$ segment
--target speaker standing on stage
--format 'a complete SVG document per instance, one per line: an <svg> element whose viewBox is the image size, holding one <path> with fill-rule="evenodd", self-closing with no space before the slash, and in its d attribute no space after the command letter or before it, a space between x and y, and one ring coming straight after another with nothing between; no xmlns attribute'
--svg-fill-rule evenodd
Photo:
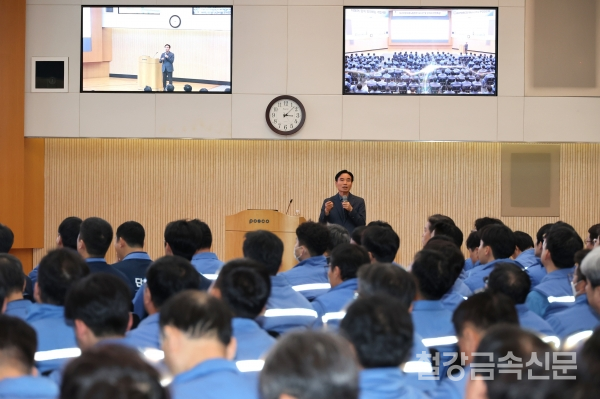
<svg viewBox="0 0 600 399"><path fill-rule="evenodd" d="M319 219L320 223L338 224L346 228L351 233L357 227L366 225L366 211L364 199L351 194L350 192L354 178L352 173L346 170L342 170L336 174L335 179L338 194L324 200Z"/></svg>
<svg viewBox="0 0 600 399"><path fill-rule="evenodd" d="M161 54L160 59L160 63L162 63L163 85L163 91L165 91L167 84L167 79L172 86L173 83L173 77L172 77L174 69L173 67L174 59L174 53L170 52L171 45L167 44L163 47L165 48L165 52Z"/></svg>

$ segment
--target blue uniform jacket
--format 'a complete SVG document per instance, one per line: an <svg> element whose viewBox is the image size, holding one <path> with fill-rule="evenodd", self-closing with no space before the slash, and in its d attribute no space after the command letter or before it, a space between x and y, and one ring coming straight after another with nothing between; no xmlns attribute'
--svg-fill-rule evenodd
<svg viewBox="0 0 600 399"><path fill-rule="evenodd" d="M528 309L526 304L517 304L516 308L518 315L520 324L523 329L526 329L543 334L547 336L552 336L556 334L554 330L549 323L538 315Z"/></svg>
<svg viewBox="0 0 600 399"><path fill-rule="evenodd" d="M516 262L509 258L505 259L499 259L491 261L486 264L475 267L469 272L468 276L463 282L470 288L473 293L485 287L484 278L488 276L494 268L496 264L501 262L506 263L510 263L518 265Z"/></svg>
<svg viewBox="0 0 600 399"><path fill-rule="evenodd" d="M17 300L8 302L6 309L5 314L10 316L17 317L23 320L26 320L28 314L31 306L32 302L26 299Z"/></svg>
<svg viewBox="0 0 600 399"><path fill-rule="evenodd" d="M431 364L431 358L427 359L423 357L423 351L426 354L430 354L429 350L422 342L422 337L416 331L413 335L413 345L411 351L411 355L410 362L423 362ZM408 385L412 386L422 391L428 392L433 390L437 386L437 382L433 380L428 380L419 378L419 372L412 372L410 373L404 373Z"/></svg>
<svg viewBox="0 0 600 399"><path fill-rule="evenodd" d="M191 261L192 265L196 268L196 270L210 280L215 280L217 276L219 271L225 262L220 261L216 254L212 252L203 252L194 255Z"/></svg>
<svg viewBox="0 0 600 399"><path fill-rule="evenodd" d="M125 256L121 261L111 265L126 276L130 285L134 287L135 291L132 293L136 293L146 280L146 271L152 262L152 260L146 252L139 251L141 252L133 252Z"/></svg>
<svg viewBox="0 0 600 399"><path fill-rule="evenodd" d="M559 312L555 313L548 317L548 323L553 327L556 334L561 340L575 333L588 330L594 330L600 323L600 317L590 306L587 299L587 295L584 294L577 297L574 305Z"/></svg>
<svg viewBox="0 0 600 399"><path fill-rule="evenodd" d="M559 269L547 274L538 285L531 290L527 297L526 302L527 307L532 311L545 319L552 313L559 311L566 308L574 303L573 293L570 283L569 278L574 272L575 266L565 269ZM573 302L556 302L557 299L566 300L572 298ZM554 302L551 304L549 300L551 296Z"/></svg>
<svg viewBox="0 0 600 399"><path fill-rule="evenodd" d="M107 263L104 258L87 258L86 261L90 269L90 273L105 273L113 275L119 278L125 282L129 288L131 293L132 299L137 289L134 283L130 281L128 277L123 273Z"/></svg>
<svg viewBox="0 0 600 399"><path fill-rule="evenodd" d="M309 258L299 263L290 270L278 274L285 278L295 291L299 292L303 295L310 301L314 300L316 297L325 293L331 288L329 282L327 274L327 261L325 256L322 255Z"/></svg>
<svg viewBox="0 0 600 399"><path fill-rule="evenodd" d="M233 336L237 339L237 346L236 355L234 360L255 360L263 358L266 353L276 341L252 319L234 317L232 321Z"/></svg>
<svg viewBox="0 0 600 399"><path fill-rule="evenodd" d="M160 313L156 313L149 316L140 322L137 328L130 331L126 334L125 344L139 348L150 348L159 349L161 348L160 341L160 330L159 321Z"/></svg>
<svg viewBox="0 0 600 399"><path fill-rule="evenodd" d="M291 329L308 327L315 321L317 315L310 303L303 295L293 290L287 280L281 275L271 276L271 293L266 305L266 311L264 315L258 317L256 320L262 328L268 331L273 331L279 334L282 334Z"/></svg>
<svg viewBox="0 0 600 399"><path fill-rule="evenodd" d="M409 399L424 399L429 398L422 391L411 385L402 372L399 367L392 367L388 368L381 368L365 369L361 371L359 376L360 392L359 399L400 399L404 398Z"/></svg>
<svg viewBox="0 0 600 399"><path fill-rule="evenodd" d="M173 399L187 399L199 397L200 392L203 399L258 399L258 392L255 386L251 383L249 379L243 377L242 373L238 370L234 362L229 361L225 359L209 359L197 365L193 368L176 376L170 386Z"/></svg>
<svg viewBox="0 0 600 399"><path fill-rule="evenodd" d="M38 343L37 351L41 352L59 349L74 348L78 348L73 327L68 325L64 317L64 307L47 304L32 304L26 320L33 328L37 333ZM37 362L36 365L41 374L49 372L60 367L68 361L68 359L53 359Z"/></svg>
<svg viewBox="0 0 600 399"><path fill-rule="evenodd" d="M515 260L530 277L531 283L532 288L538 285L547 273L539 258L535 257L535 249L532 248L522 252Z"/></svg>
<svg viewBox="0 0 600 399"><path fill-rule="evenodd" d="M358 287L358 281L356 277L345 281L335 287L331 288L328 292L316 298L311 304L319 316L315 322L315 327L321 326L323 322L322 317L329 313L338 312L344 309L346 305L354 299L355 293Z"/></svg>
<svg viewBox="0 0 600 399"><path fill-rule="evenodd" d="M463 296L452 290L451 290L443 296L441 300L442 303L446 309L453 313L458 306L465 300Z"/></svg>
<svg viewBox="0 0 600 399"><path fill-rule="evenodd" d="M54 382L47 378L42 377L24 376L22 377L12 378L8 378L0 380L0 399L55 399L59 397L59 388Z"/></svg>
<svg viewBox="0 0 600 399"><path fill-rule="evenodd" d="M319 219L319 223L327 223L340 225L347 229L350 234L352 234L353 230L357 227L366 225L366 209L364 199L349 193L347 200L348 200L353 208L351 212L345 210L342 205L342 200L339 193L329 198L326 198L323 202ZM334 205L330 212L326 217L325 212L325 205L328 201L332 201Z"/></svg>
<svg viewBox="0 0 600 399"><path fill-rule="evenodd" d="M462 378L456 381L454 381L448 378L441 380L436 390L431 393L431 399L461 399L465 398L466 384L467 381L471 372L470 366L466 366L462 369L464 370L464 374Z"/></svg>

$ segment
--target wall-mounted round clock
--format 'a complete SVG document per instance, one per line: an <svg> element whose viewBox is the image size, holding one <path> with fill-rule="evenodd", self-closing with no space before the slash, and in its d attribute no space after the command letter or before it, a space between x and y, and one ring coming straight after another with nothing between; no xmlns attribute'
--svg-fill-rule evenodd
<svg viewBox="0 0 600 399"><path fill-rule="evenodd" d="M181 18L177 15L172 15L169 20L169 23L172 28L178 28L181 24Z"/></svg>
<svg viewBox="0 0 600 399"><path fill-rule="evenodd" d="M287 95L283 95L277 97L270 102L266 109L266 121L269 127L276 133L282 135L290 135L299 131L302 127L306 118L306 112L302 103L295 97Z"/></svg>

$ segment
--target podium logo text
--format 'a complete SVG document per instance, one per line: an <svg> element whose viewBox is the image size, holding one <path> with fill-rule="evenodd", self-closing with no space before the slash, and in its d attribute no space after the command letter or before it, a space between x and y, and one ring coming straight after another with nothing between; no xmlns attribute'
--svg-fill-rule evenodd
<svg viewBox="0 0 600 399"><path fill-rule="evenodd" d="M271 222L270 221L269 219L249 219L249 224L258 223L263 223L267 224Z"/></svg>

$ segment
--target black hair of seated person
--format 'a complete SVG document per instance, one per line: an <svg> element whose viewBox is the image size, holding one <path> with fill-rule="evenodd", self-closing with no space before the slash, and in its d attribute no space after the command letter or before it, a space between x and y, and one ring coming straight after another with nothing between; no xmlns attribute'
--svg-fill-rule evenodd
<svg viewBox="0 0 600 399"><path fill-rule="evenodd" d="M369 227L376 226L388 228L393 230L393 227L387 222L380 220L375 220L377 221L372 221L368 223L366 227Z"/></svg>
<svg viewBox="0 0 600 399"><path fill-rule="evenodd" d="M545 239L547 249L550 253L551 260L557 268L564 269L574 266L574 259L575 253L584 247L582 238L573 229L563 225L554 224L547 233Z"/></svg>
<svg viewBox="0 0 600 399"><path fill-rule="evenodd" d="M328 224L327 227L329 231L329 241L327 251L329 254L335 248L340 245L350 243L350 235L346 229L343 226L335 224Z"/></svg>
<svg viewBox="0 0 600 399"><path fill-rule="evenodd" d="M152 263L148 268L146 272L147 286L150 292L153 305L159 310L167 300L179 292L190 289L199 289L201 281L200 275L188 260L178 256L163 256Z"/></svg>
<svg viewBox="0 0 600 399"><path fill-rule="evenodd" d="M595 224L589 228L588 231L590 239L593 239L591 240L598 238L600 233L600 224Z"/></svg>
<svg viewBox="0 0 600 399"><path fill-rule="evenodd" d="M349 171L345 169L340 171L335 175L335 181L338 181L339 177L343 174L347 174L350 176L351 180L351 182L354 182L354 175Z"/></svg>
<svg viewBox="0 0 600 399"><path fill-rule="evenodd" d="M574 262L575 264L580 266L583 261L583 260L592 250L587 249L584 249L577 251L574 256ZM576 271L577 276L578 276L578 280L581 280L580 276L583 276L583 280L585 277L581 274L579 266ZM578 270L579 272L578 274L577 272Z"/></svg>
<svg viewBox="0 0 600 399"><path fill-rule="evenodd" d="M198 339L205 337L212 337L216 338L224 345L229 345L232 337L232 332L231 321L233 316L230 310L224 302L201 291L186 290L175 295L161 309L159 322L162 333L165 326L171 326L187 334L189 338Z"/></svg>
<svg viewBox="0 0 600 399"><path fill-rule="evenodd" d="M367 226L362 235L362 246L369 252L370 252L377 262L389 263L393 262L400 247L400 238L394 230L390 228L373 225L374 226Z"/></svg>
<svg viewBox="0 0 600 399"><path fill-rule="evenodd" d="M198 91L201 92L208 92L208 89L204 88L202 88Z"/></svg>
<svg viewBox="0 0 600 399"><path fill-rule="evenodd" d="M515 231L514 234L515 235L516 247L522 252L523 252L534 247L533 238L528 234L522 231Z"/></svg>
<svg viewBox="0 0 600 399"><path fill-rule="evenodd" d="M411 271L416 281L418 291L425 300L439 300L451 289L455 281L452 279L455 273L449 266L448 261L441 252L429 249L425 249L420 251L415 255Z"/></svg>
<svg viewBox="0 0 600 399"><path fill-rule="evenodd" d="M226 87L224 90L225 93L231 93L231 87Z"/></svg>
<svg viewBox="0 0 600 399"><path fill-rule="evenodd" d="M256 230L245 234L242 251L245 258L251 259L263 265L267 268L269 275L274 276L278 274L282 261L284 246L282 240L271 232L264 230Z"/></svg>
<svg viewBox="0 0 600 399"><path fill-rule="evenodd" d="M123 223L117 228L115 236L117 241L121 238L126 242L129 247L136 248L143 248L145 239L145 230L143 226L139 223L135 221L128 221Z"/></svg>
<svg viewBox="0 0 600 399"><path fill-rule="evenodd" d="M169 92L173 92L174 90L174 86L171 84L167 84L166 87L166 91Z"/></svg>
<svg viewBox="0 0 600 399"><path fill-rule="evenodd" d="M185 85L184 86L184 91L187 92L192 92L192 86L188 84L187 84Z"/></svg>
<svg viewBox="0 0 600 399"><path fill-rule="evenodd" d="M236 317L251 319L256 318L264 309L271 292L271 282L269 274L265 266L253 260L243 258L230 261L222 267L214 284L215 288L219 289L221 293L221 299L231 310Z"/></svg>
<svg viewBox="0 0 600 399"><path fill-rule="evenodd" d="M21 261L16 257L10 254L4 253L0 253L0 282L4 287L7 296L17 292L22 292L25 282L25 275L24 275ZM0 309L1 307L3 302L0 302Z"/></svg>
<svg viewBox="0 0 600 399"><path fill-rule="evenodd" d="M39 288L41 303L64 306L66 295L70 288L77 282L89 274L90 270L84 259L77 253L69 249L60 248L51 251L45 256L41 260L38 267L38 277L37 284Z"/></svg>
<svg viewBox="0 0 600 399"><path fill-rule="evenodd" d="M323 255L327 248L329 241L329 231L326 225L310 221L308 221L299 225L296 230L296 234L299 244L306 247L311 257Z"/></svg>
<svg viewBox="0 0 600 399"><path fill-rule="evenodd" d="M330 254L329 268L333 271L336 266L340 269L340 276L343 281L357 277L357 273L362 266L370 263L370 258L367 252L363 247L347 243L348 244L342 244L336 247Z"/></svg>
<svg viewBox="0 0 600 399"><path fill-rule="evenodd" d="M497 293L493 294L490 292L484 291L475 294L460 303L453 314L452 320L457 336L461 336L467 324L467 323L479 331L486 331L492 326L503 323L519 326L519 318L512 299L503 294Z"/></svg>
<svg viewBox="0 0 600 399"><path fill-rule="evenodd" d="M112 243L113 237L113 230L110 224L106 220L96 217L91 217L86 219L81 223L79 235L79 239L84 242L88 254L93 257L104 258Z"/></svg>
<svg viewBox="0 0 600 399"><path fill-rule="evenodd" d="M490 246L494 259L505 259L510 257L514 253L516 245L515 237L513 231L505 225L493 224L485 227L478 231L481 240L484 246Z"/></svg>
<svg viewBox="0 0 600 399"><path fill-rule="evenodd" d="M544 241L545 236L550 229L553 225L555 223L549 223L544 225L537 231L536 236L536 245L538 245Z"/></svg>
<svg viewBox="0 0 600 399"><path fill-rule="evenodd" d="M28 324L20 318L0 314L0 366L8 366L18 368L23 375L30 375L34 366L34 358L37 346L37 335L34 329Z"/></svg>
<svg viewBox="0 0 600 399"><path fill-rule="evenodd" d="M79 356L68 363L63 372L63 377L60 392L60 399L109 399L124 398L147 399L169 399L170 395L167 389L160 384L160 376L158 371L144 360L137 350L116 344L106 344L89 348Z"/></svg>
<svg viewBox="0 0 600 399"><path fill-rule="evenodd" d="M77 237L79 236L82 220L78 217L71 216L64 219L60 224L58 228L58 233L60 236L62 241L63 247L70 248L77 251Z"/></svg>
<svg viewBox="0 0 600 399"><path fill-rule="evenodd" d="M528 294L531 288L531 281L529 275L517 265L506 262L498 262L495 266L489 276L487 284L487 290L492 293L502 293L510 298L517 304L521 304L525 303Z"/></svg>
<svg viewBox="0 0 600 399"><path fill-rule="evenodd" d="M443 239L447 236L436 236L429 240L424 247L424 249L434 250L440 252L444 256L451 271L451 280L455 282L460 275L464 267L465 258L463 254L453 241L450 241Z"/></svg>
<svg viewBox="0 0 600 399"><path fill-rule="evenodd" d="M484 227L486 226L495 224L504 225L504 223L499 219L487 217L482 217L484 218L479 218L475 220L474 224L475 228L475 230L479 231Z"/></svg>
<svg viewBox="0 0 600 399"><path fill-rule="evenodd" d="M352 242L353 241L358 245L362 245L362 235L367 227L368 226L357 226L353 231L351 235Z"/></svg>
<svg viewBox="0 0 600 399"><path fill-rule="evenodd" d="M458 227L453 224L448 223L444 222L439 222L432 226L432 231L434 231L436 235L444 235L450 237L453 241L457 248L461 248L464 238L462 231Z"/></svg>
<svg viewBox="0 0 600 399"><path fill-rule="evenodd" d="M14 235L11 229L7 226L0 223L0 253L8 253L12 247L14 242Z"/></svg>
<svg viewBox="0 0 600 399"><path fill-rule="evenodd" d="M430 215L427 220L429 224L428 228L431 234L432 231L433 233L433 225L434 227L437 223L444 222L452 225L456 225L453 219L445 215L439 214L433 214L435 215Z"/></svg>
<svg viewBox="0 0 600 399"><path fill-rule="evenodd" d="M357 354L360 365L366 369L375 368L398 367L409 359L413 344L413 323L407 308L397 299L384 295L377 295L356 299L348 308L345 316L340 322L340 333L351 342Z"/></svg>
<svg viewBox="0 0 600 399"><path fill-rule="evenodd" d="M298 399L359 399L359 388L358 381L359 367L350 345L344 338L328 333L309 330L287 333L269 351L259 378L260 395L262 399L279 399L283 393Z"/></svg>
<svg viewBox="0 0 600 399"><path fill-rule="evenodd" d="M372 263L374 264L363 265L359 270L357 274L358 278L358 293L360 297L376 295L388 295L399 300L405 308L409 309L416 296L416 283L414 277L403 268L389 263Z"/></svg>
<svg viewBox="0 0 600 399"><path fill-rule="evenodd" d="M199 243L202 241L202 233L198 224L185 220L178 220L168 223L164 232L164 242L169 245L174 255L179 256L191 262L191 260L198 248Z"/></svg>
<svg viewBox="0 0 600 399"><path fill-rule="evenodd" d="M472 250L479 247L480 245L480 240L479 235L477 231L474 231L469 234L465 243L467 249Z"/></svg>
<svg viewBox="0 0 600 399"><path fill-rule="evenodd" d="M580 374L580 377L585 384L595 386L596 390L600 390L600 383L598 380L598 375L600 375L600 328L596 328L593 333L584 344L580 351L578 351L578 370Z"/></svg>
<svg viewBox="0 0 600 399"><path fill-rule="evenodd" d="M127 330L129 322L131 299L130 289L125 282L116 276L104 273L94 273L73 284L66 297L65 304L65 318L69 320L81 320L93 333L98 338L107 337L124 336Z"/></svg>
<svg viewBox="0 0 600 399"><path fill-rule="evenodd" d="M143 91L146 92L152 92L152 88L151 87L147 85L147 86L144 87Z"/></svg>
<svg viewBox="0 0 600 399"><path fill-rule="evenodd" d="M200 229L201 233L200 242L199 240L197 250L209 250L212 246L213 238L212 233L208 224L198 219L193 219L189 222L195 225Z"/></svg>

